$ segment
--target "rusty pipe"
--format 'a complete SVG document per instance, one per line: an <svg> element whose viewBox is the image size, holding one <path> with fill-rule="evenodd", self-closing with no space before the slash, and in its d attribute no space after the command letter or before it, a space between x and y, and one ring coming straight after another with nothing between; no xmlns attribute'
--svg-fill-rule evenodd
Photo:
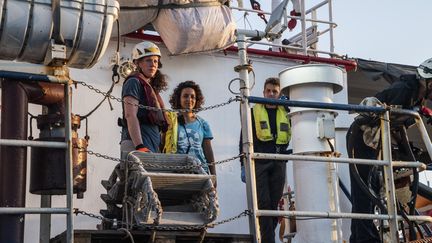
<svg viewBox="0 0 432 243"><path fill-rule="evenodd" d="M25 207L26 183L26 169L27 147L23 146L22 147L0 146L0 207ZM6 139L14 139L27 140L27 125L28 99L26 90L19 82L7 80L2 80L2 90L1 129L1 138ZM23 242L24 234L24 214L17 214L15 215L0 215L0 243L16 243Z"/></svg>
<svg viewBox="0 0 432 243"><path fill-rule="evenodd" d="M12 80L3 79L2 84L1 135L1 139L12 139L27 140L28 115L28 102L48 106L48 113L56 113L64 114L64 94L63 85L59 84L43 83L24 83ZM25 207L26 183L26 172L27 146L16 147L12 146L0 146L0 207ZM24 215L15 215L0 215L0 243L8 243L23 242L24 236Z"/></svg>

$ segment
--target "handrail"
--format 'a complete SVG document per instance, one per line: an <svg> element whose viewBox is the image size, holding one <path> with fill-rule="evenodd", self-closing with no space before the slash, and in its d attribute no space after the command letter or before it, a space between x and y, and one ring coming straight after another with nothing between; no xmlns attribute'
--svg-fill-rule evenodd
<svg viewBox="0 0 432 243"><path fill-rule="evenodd" d="M387 166L391 164L386 161L382 160L362 159L345 158L327 157L314 156L302 155L287 155L281 154L259 153L254 153L253 156L254 159L271 160L281 160L304 161L308 161L330 163L328 162L335 163L343 163L365 165L370 165ZM426 169L426 164L422 163L418 161L392 161L391 163L394 167L417 168Z"/></svg>
<svg viewBox="0 0 432 243"><path fill-rule="evenodd" d="M23 213L28 214L68 214L70 209L66 208L37 208L19 207L0 207L0 214L19 214Z"/></svg>
<svg viewBox="0 0 432 243"><path fill-rule="evenodd" d="M0 145L7 146L22 146L41 147L61 148L67 148L67 143L63 142L45 141L37 141L27 140L7 139L0 139Z"/></svg>
<svg viewBox="0 0 432 243"><path fill-rule="evenodd" d="M304 55L307 55L308 51L330 55L331 57L336 56L340 56L334 52L333 29L337 27L337 23L333 22L332 7L332 0L325 0L305 10L305 5L304 1L300 1L300 16L291 15L287 13L283 18L288 19L292 19L301 21L301 28L302 40L301 48L291 48L290 46L282 45L281 47L287 48L293 50L302 51ZM312 25L316 25L317 23L326 24L330 27L326 30L322 32L324 33L329 32L329 36L330 42L329 51L315 50L308 50L307 46L307 42L305 33L306 27L306 23L312 23ZM316 18L316 10L328 4L328 20L322 20ZM240 11L247 12L256 13L260 15L270 15L273 13L260 10L250 9L239 7L230 6L230 9ZM266 43L249 42L252 44L259 44L266 45ZM306 16L312 14L312 18L306 18Z"/></svg>
<svg viewBox="0 0 432 243"><path fill-rule="evenodd" d="M48 207L32 208L24 207L0 207L0 214L66 214L66 243L74 243L73 207L73 183L72 148L72 137L71 126L72 122L71 111L71 104L70 79L66 77L59 78L54 76L19 72L5 71L0 70L0 77L13 80L26 81L35 81L57 83L64 83L65 105L65 142L45 141L20 140L14 139L0 139L0 146L18 146L41 147L60 148L68 150L65 154L66 194L66 208L51 208L49 202ZM41 231L49 235L40 235L41 242L50 238L50 218L41 217L40 223Z"/></svg>
<svg viewBox="0 0 432 243"><path fill-rule="evenodd" d="M268 46L279 47L294 50L303 50L304 48L292 46L287 45L270 43L255 41L250 40L246 40L247 43L257 44L260 45L264 45ZM311 49L307 48L307 51L310 52L321 53L335 56L339 56L339 54L331 52L324 51L313 49Z"/></svg>
<svg viewBox="0 0 432 243"><path fill-rule="evenodd" d="M352 213L325 212L307 211L291 211L269 210L258 210L257 213L258 216L272 216L277 217L281 216L296 217L306 217L329 218L337 218L360 219L369 219L390 220L394 218L390 215L382 214L374 214ZM413 221L430 222L432 223L432 216L413 216L408 215L407 218ZM405 219L401 216L397 216L397 221L401 221Z"/></svg>
<svg viewBox="0 0 432 243"><path fill-rule="evenodd" d="M291 160L293 161L308 161L332 163L344 163L367 164L384 166L384 173L385 189L387 201L388 215L366 214L330 212L288 211L283 211L263 210L257 209L253 210L254 217L267 216L274 216L334 218L372 219L388 220L390 229L390 238L392 242L397 242L398 238L398 229L399 231L398 221L404 220L401 216L397 214L393 167L404 167L425 169L426 165L417 161L413 162L407 161L392 161L390 139L390 114L407 115L414 118L430 155L432 150L432 145L419 113L412 110L401 109L388 106L370 106L330 103L273 99L250 96L243 96L243 99L248 101L247 103L253 103L268 104L292 107L300 107L315 108L329 110L340 110L371 113L378 113L381 117L381 128L383 143L383 160L353 159L345 158L325 157L302 155L291 155L258 153L253 153L248 155L253 159ZM407 215L407 220L414 221L432 222L432 217L426 216ZM259 234L259 228L255 227L255 234ZM247 129L252 129L249 125Z"/></svg>
<svg viewBox="0 0 432 243"><path fill-rule="evenodd" d="M365 112L382 113L391 108L380 107L359 105L346 104L332 103L312 102L308 101L301 101L281 99L272 99L260 97L253 96L244 97L251 103L270 104L282 106L297 107L313 108L326 109L339 110L361 112ZM414 115L412 111L399 109L396 109L391 111L393 112L401 114L410 114Z"/></svg>
<svg viewBox="0 0 432 243"><path fill-rule="evenodd" d="M26 73L21 72L9 71L0 70L0 78L4 78L17 80L22 81L35 81L42 82L59 83L63 84L67 83L71 80L65 77L63 78L57 76L47 75L42 74Z"/></svg>

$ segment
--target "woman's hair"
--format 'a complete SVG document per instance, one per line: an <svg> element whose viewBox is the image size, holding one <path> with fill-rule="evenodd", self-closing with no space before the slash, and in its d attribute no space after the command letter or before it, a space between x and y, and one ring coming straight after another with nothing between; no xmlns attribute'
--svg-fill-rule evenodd
<svg viewBox="0 0 432 243"><path fill-rule="evenodd" d="M192 88L195 92L196 97L196 101L194 109L198 109L201 108L204 103L204 97L200 88L199 85L194 82L194 81L189 80L179 84L174 90L170 97L169 101L173 109L181 109L181 105L180 100L182 90L186 88Z"/></svg>
<svg viewBox="0 0 432 243"><path fill-rule="evenodd" d="M167 76L161 72L160 71L159 69L163 66L162 65L160 61L160 56L159 59L158 69L155 74L150 80L150 84L156 93L159 93L163 91L167 90L168 86ZM139 67L138 63L144 59L146 57L142 57L142 58L133 61L137 69L136 71L141 72L142 74L142 72Z"/></svg>
<svg viewBox="0 0 432 243"><path fill-rule="evenodd" d="M159 93L163 91L167 90L168 86L167 77L166 75L160 72L160 70L157 70L154 77L152 78L151 79L150 83L156 93Z"/></svg>

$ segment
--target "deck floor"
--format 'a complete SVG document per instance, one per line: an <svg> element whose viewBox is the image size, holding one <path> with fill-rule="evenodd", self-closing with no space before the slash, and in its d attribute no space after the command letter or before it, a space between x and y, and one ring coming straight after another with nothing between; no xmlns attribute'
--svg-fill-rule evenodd
<svg viewBox="0 0 432 243"><path fill-rule="evenodd" d="M131 239L127 238L125 232L113 230L74 230L74 243L128 243L132 242ZM155 243L183 243L198 242L201 232L197 231L196 232L184 231L158 231L156 234ZM239 234L206 233L203 243L251 243L253 238L249 235ZM135 242L150 242L149 240L152 233L151 231L130 231L133 237ZM66 234L64 231L63 233L50 240L51 243L66 243Z"/></svg>

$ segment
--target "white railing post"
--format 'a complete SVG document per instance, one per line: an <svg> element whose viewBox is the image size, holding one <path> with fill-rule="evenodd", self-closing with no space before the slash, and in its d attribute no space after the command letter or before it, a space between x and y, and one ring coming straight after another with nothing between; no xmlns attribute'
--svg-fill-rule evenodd
<svg viewBox="0 0 432 243"><path fill-rule="evenodd" d="M390 238L391 242L395 243L399 242L397 212L395 190L393 172L391 148L390 123L390 118L389 111L386 111L381 117L381 128L382 148L383 160L388 162L388 165L384 166L384 174L385 192L387 200L387 208L390 219L388 220L390 229Z"/></svg>
<svg viewBox="0 0 432 243"><path fill-rule="evenodd" d="M245 157L244 162L246 178L246 191L247 195L248 209L253 211L249 219L250 232L254 235L254 242L259 243L261 242L259 223L258 218L256 214L258 209L255 175L255 165L252 156L254 152L253 147L252 122L251 121L251 111L249 103L245 98L241 103L240 109L241 117L242 139L242 146ZM249 64L247 60L247 52L245 39L246 35L238 32L237 37L238 53L240 60L239 70L240 84L240 88L242 97L248 97L250 93L249 77L248 76Z"/></svg>

